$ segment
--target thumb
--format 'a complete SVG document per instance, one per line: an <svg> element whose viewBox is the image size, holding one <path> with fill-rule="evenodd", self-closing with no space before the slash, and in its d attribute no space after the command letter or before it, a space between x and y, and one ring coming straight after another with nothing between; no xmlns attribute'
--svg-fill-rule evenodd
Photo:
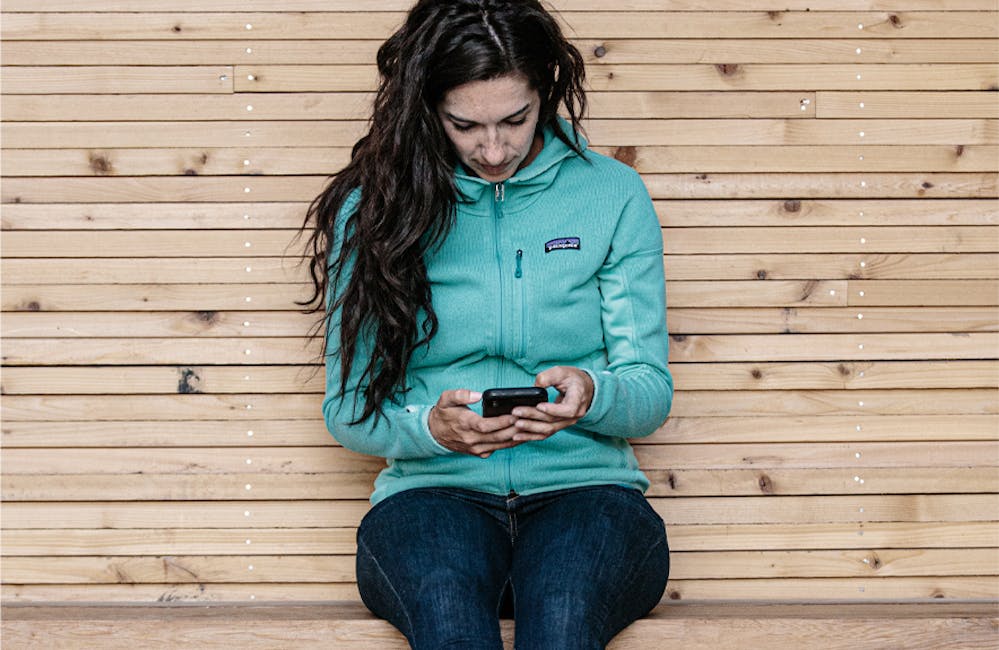
<svg viewBox="0 0 999 650"><path fill-rule="evenodd" d="M439 403L442 407L466 405L474 403L480 400L482 396L481 393L465 389L458 389L456 390L444 391L441 396Z"/></svg>

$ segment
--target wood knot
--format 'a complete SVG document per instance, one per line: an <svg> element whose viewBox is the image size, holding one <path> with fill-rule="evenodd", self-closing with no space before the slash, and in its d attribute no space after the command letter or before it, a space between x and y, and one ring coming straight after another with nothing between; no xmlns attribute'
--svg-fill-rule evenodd
<svg viewBox="0 0 999 650"><path fill-rule="evenodd" d="M24 306L27 311L37 312L41 310L41 304L37 301L31 301L27 303Z"/></svg>
<svg viewBox="0 0 999 650"><path fill-rule="evenodd" d="M891 14L888 18L889 23L896 28L902 28L903 24L899 16L895 14Z"/></svg>
<svg viewBox="0 0 999 650"><path fill-rule="evenodd" d="M614 79L614 73L611 71L607 73L608 80L610 80Z"/></svg>
<svg viewBox="0 0 999 650"><path fill-rule="evenodd" d="M613 156L615 159L631 167L634 167L637 157L637 149L633 146L620 146L615 149Z"/></svg>
<svg viewBox="0 0 999 650"><path fill-rule="evenodd" d="M762 269L757 271L756 275L757 279L762 280L764 280L768 278L768 273L766 270Z"/></svg>
<svg viewBox="0 0 999 650"><path fill-rule="evenodd" d="M217 311L199 311L195 313L195 317L199 320L205 323L210 324L216 324L220 319L219 315Z"/></svg>
<svg viewBox="0 0 999 650"><path fill-rule="evenodd" d="M174 27L173 25L172 31L176 33L180 33L182 31L182 27L179 25L175 25Z"/></svg>
<svg viewBox="0 0 999 650"><path fill-rule="evenodd" d="M675 490L676 488L676 477L672 472L668 472L666 480L668 485L669 485L670 489Z"/></svg>
<svg viewBox="0 0 999 650"><path fill-rule="evenodd" d="M201 164L203 165L207 164L207 163L209 159L209 154L206 152L202 152L200 159Z"/></svg>
<svg viewBox="0 0 999 650"><path fill-rule="evenodd" d="M670 339L675 342L681 343L685 341L686 341L687 337L686 335L682 335L676 334L678 335L670 335Z"/></svg>
<svg viewBox="0 0 999 650"><path fill-rule="evenodd" d="M89 153L89 166L94 173L100 175L110 175L115 171L110 160L105 156L95 153Z"/></svg>
<svg viewBox="0 0 999 650"><path fill-rule="evenodd" d="M201 378L194 368L178 368L179 378L177 389L177 394L198 394L202 393L201 386Z"/></svg>
<svg viewBox="0 0 999 650"><path fill-rule="evenodd" d="M607 52L606 47L602 44L597 46L594 50L594 54L597 58L601 58L605 56Z"/></svg>
<svg viewBox="0 0 999 650"><path fill-rule="evenodd" d="M851 372L849 368L844 364L838 364L837 369L840 374L844 376L850 376Z"/></svg>
<svg viewBox="0 0 999 650"><path fill-rule="evenodd" d="M771 20L778 20L781 16L782 12L778 11L775 11L771 10L766 12L768 16Z"/></svg>
<svg viewBox="0 0 999 650"><path fill-rule="evenodd" d="M739 69L739 64L716 64L715 66L716 68L722 76L733 76L738 73Z"/></svg>
<svg viewBox="0 0 999 650"><path fill-rule="evenodd" d="M956 156L959 157L963 155L965 149L964 145L957 145L955 150L956 152Z"/></svg>
<svg viewBox="0 0 999 650"><path fill-rule="evenodd" d="M783 209L787 212L795 213L801 211L801 202L798 200L788 200L783 202Z"/></svg>
<svg viewBox="0 0 999 650"><path fill-rule="evenodd" d="M670 600L681 600L682 596L680 592L672 589L667 590L667 595Z"/></svg>
<svg viewBox="0 0 999 650"><path fill-rule="evenodd" d="M760 474L758 481L758 486L761 492L765 494L773 494L774 490L772 481L770 477L765 474Z"/></svg>
<svg viewBox="0 0 999 650"><path fill-rule="evenodd" d="M753 378L758 380L763 378L763 374L761 370L757 368L753 368L751 372L751 375Z"/></svg>
<svg viewBox="0 0 999 650"><path fill-rule="evenodd" d="M709 175L705 174L700 174L695 176L695 179L700 180L707 180Z"/></svg>
<svg viewBox="0 0 999 650"><path fill-rule="evenodd" d="M187 176L197 176L199 175L197 171L191 168L185 168L183 173Z"/></svg>

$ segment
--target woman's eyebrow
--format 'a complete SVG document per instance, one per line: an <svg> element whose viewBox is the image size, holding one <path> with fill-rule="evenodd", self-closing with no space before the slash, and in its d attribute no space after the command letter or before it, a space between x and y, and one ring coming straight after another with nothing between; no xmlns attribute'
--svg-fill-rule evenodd
<svg viewBox="0 0 999 650"><path fill-rule="evenodd" d="M529 110L532 105L529 103L517 111L501 119L500 121L506 121L517 117ZM457 116L445 110L445 115L454 121L469 124L477 124L477 122Z"/></svg>

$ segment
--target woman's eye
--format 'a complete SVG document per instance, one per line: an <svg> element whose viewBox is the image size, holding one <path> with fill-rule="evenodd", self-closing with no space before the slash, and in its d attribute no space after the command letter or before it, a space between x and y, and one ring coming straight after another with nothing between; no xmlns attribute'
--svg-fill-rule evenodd
<svg viewBox="0 0 999 650"><path fill-rule="evenodd" d="M456 123L452 123L453 127L456 130L460 132L466 132L472 129L472 125L461 125Z"/></svg>
<svg viewBox="0 0 999 650"><path fill-rule="evenodd" d="M526 122L526 118L522 118L522 119L515 121L508 121L507 123L512 126L518 126L522 125Z"/></svg>

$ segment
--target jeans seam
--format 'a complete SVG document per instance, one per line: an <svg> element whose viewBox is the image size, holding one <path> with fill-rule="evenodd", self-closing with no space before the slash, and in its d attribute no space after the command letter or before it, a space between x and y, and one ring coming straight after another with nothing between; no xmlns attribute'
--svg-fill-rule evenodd
<svg viewBox="0 0 999 650"><path fill-rule="evenodd" d="M386 573L382 568L376 557L362 540L358 538L358 545L370 558L382 578L388 586L399 605L404 616L410 633L415 633L415 629L413 625L411 617L405 602L401 597Z"/></svg>
<svg viewBox="0 0 999 650"><path fill-rule="evenodd" d="M640 569L647 561L653 552L666 541L663 539L659 539L650 547L640 561L636 563L635 568L625 585L617 595L614 601L606 610L602 624L603 629L601 636L605 635L607 631L607 621L614 612L625 595L631 592L631 588L638 579L640 573ZM605 646L611 639L602 639L601 640Z"/></svg>

